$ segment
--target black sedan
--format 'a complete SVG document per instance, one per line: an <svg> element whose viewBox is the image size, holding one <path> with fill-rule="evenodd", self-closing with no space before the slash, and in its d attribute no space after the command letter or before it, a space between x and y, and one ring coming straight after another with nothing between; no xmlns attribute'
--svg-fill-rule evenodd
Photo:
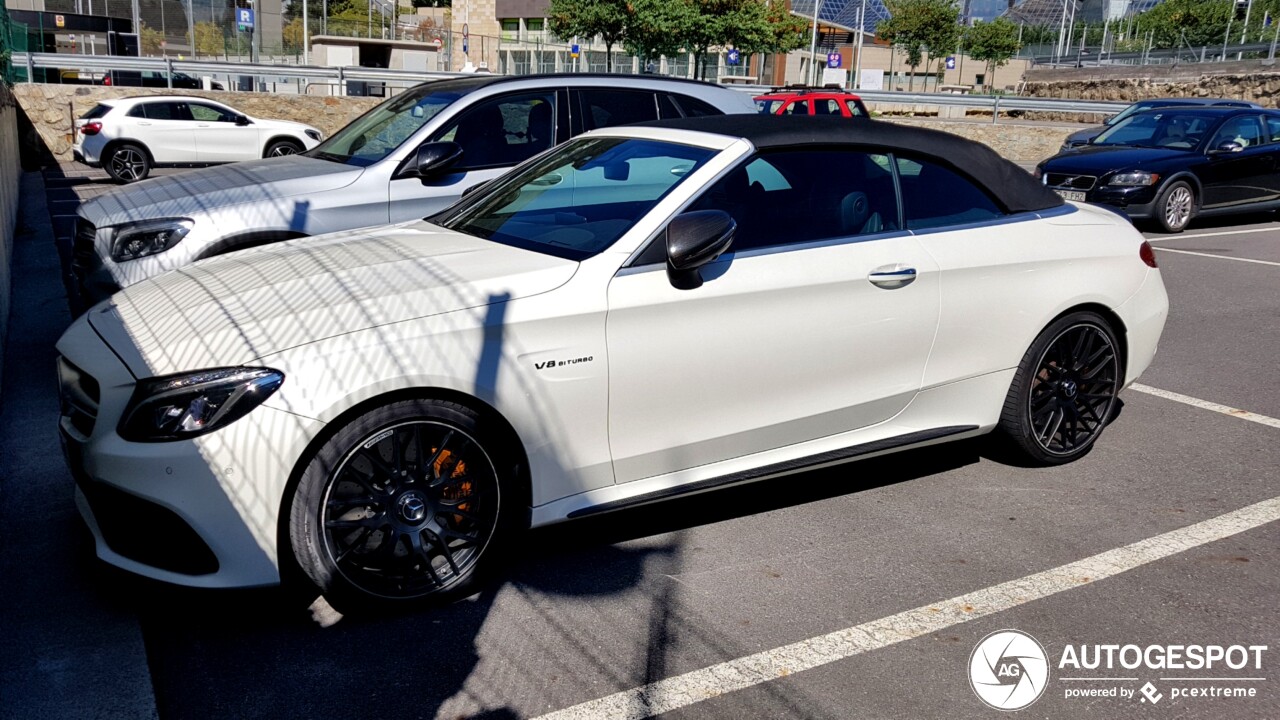
<svg viewBox="0 0 1280 720"><path fill-rule="evenodd" d="M1109 128L1088 146L1064 151L1040 163L1035 172L1045 185L1067 199L1102 204L1122 209L1133 220L1153 220L1169 232L1181 232L1194 217L1280 208L1280 111L1234 108L1161 108L1137 113Z"/></svg>
<svg viewBox="0 0 1280 720"><path fill-rule="evenodd" d="M1249 101L1217 98L1162 98L1142 100L1134 103L1118 113L1106 119L1103 125L1087 128L1071 134L1063 141L1062 150L1086 145L1110 127L1115 125L1136 113L1154 108L1200 106L1211 106L1253 108L1262 107Z"/></svg>

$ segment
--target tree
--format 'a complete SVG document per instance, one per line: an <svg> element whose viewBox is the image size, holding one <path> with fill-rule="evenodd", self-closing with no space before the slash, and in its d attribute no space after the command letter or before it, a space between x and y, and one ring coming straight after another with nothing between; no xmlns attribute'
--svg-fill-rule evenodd
<svg viewBox="0 0 1280 720"><path fill-rule="evenodd" d="M755 0L743 3L730 14L724 27L723 44L737 49L743 56L744 63L751 55L762 53L786 53L806 45L805 34L809 27L809 22L789 12L783 2L769 2L765 0Z"/></svg>
<svg viewBox="0 0 1280 720"><path fill-rule="evenodd" d="M298 53L305 45L303 21L302 17L296 17L284 25L282 29L282 41L286 52Z"/></svg>
<svg viewBox="0 0 1280 720"><path fill-rule="evenodd" d="M196 22L194 26L195 36L195 52L200 55L219 57L223 56L225 52L225 38L218 26L209 21Z"/></svg>
<svg viewBox="0 0 1280 720"><path fill-rule="evenodd" d="M912 67L911 89L913 89L915 69L922 61L926 49L930 56L938 60L937 73L941 76L946 55L957 48L961 35L961 28L959 24L959 8L950 0L889 0L886 5L891 14L890 18L877 24L877 34L887 39L906 55L908 65Z"/></svg>
<svg viewBox="0 0 1280 720"><path fill-rule="evenodd" d="M144 23L140 23L139 43L143 55L159 55L163 54L164 42L165 39L162 31L149 27Z"/></svg>
<svg viewBox="0 0 1280 720"><path fill-rule="evenodd" d="M629 17L627 31L623 44L627 51L644 61L663 56L674 56L682 50L682 40L671 30L675 25L683 23L690 7L684 2L668 0L629 0L627 7Z"/></svg>
<svg viewBox="0 0 1280 720"><path fill-rule="evenodd" d="M965 46L970 57L984 62L987 70L987 77L993 79L995 69L1008 63L1017 53L1020 48L1018 37L1018 27L1005 17L998 17L990 22L978 22L966 29L964 38Z"/></svg>
<svg viewBox="0 0 1280 720"><path fill-rule="evenodd" d="M580 37L586 39L600 37L606 48L606 72L612 72L612 47L625 41L629 19L629 11L625 0L551 0L548 12L548 23L550 31L556 36L562 38Z"/></svg>

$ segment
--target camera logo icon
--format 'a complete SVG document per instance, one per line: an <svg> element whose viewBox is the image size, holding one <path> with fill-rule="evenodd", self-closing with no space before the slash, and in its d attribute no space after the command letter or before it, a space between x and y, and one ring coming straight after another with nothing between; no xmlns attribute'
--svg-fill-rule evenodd
<svg viewBox="0 0 1280 720"><path fill-rule="evenodd" d="M1030 635L1016 630L1008 629L990 633L978 643L971 655L968 669L971 688L980 700L993 709L1009 711L1022 709L1036 702L1044 692L1050 675L1048 657L1042 645Z"/></svg>

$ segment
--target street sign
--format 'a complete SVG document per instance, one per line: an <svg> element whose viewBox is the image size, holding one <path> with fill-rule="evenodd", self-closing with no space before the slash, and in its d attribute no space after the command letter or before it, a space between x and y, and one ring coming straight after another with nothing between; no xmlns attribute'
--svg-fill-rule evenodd
<svg viewBox="0 0 1280 720"><path fill-rule="evenodd" d="M727 53L727 64L735 66L739 64L740 60L740 52L736 49L730 49Z"/></svg>
<svg viewBox="0 0 1280 720"><path fill-rule="evenodd" d="M580 54L580 48L578 44L572 44L570 50L570 54L571 58L578 58Z"/></svg>
<svg viewBox="0 0 1280 720"><path fill-rule="evenodd" d="M55 24L57 28L65 28L65 17L62 15L55 15Z"/></svg>
<svg viewBox="0 0 1280 720"><path fill-rule="evenodd" d="M827 55L827 67L833 69L841 68L842 60L840 52L832 52Z"/></svg>
<svg viewBox="0 0 1280 720"><path fill-rule="evenodd" d="M945 62L945 66L947 70L952 70L956 69L956 60L954 56L947 56Z"/></svg>
<svg viewBox="0 0 1280 720"><path fill-rule="evenodd" d="M237 21L240 31L246 31L253 30L255 25L254 10L251 8L237 8Z"/></svg>
<svg viewBox="0 0 1280 720"><path fill-rule="evenodd" d="M466 23L464 23L462 31L464 42L469 39L469 25Z"/></svg>

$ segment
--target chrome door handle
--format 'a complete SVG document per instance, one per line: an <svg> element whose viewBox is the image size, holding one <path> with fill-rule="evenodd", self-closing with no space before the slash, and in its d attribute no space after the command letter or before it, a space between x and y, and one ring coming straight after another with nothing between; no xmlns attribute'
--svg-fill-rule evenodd
<svg viewBox="0 0 1280 720"><path fill-rule="evenodd" d="M140 121L136 124L143 126L149 126L153 123L142 121Z"/></svg>
<svg viewBox="0 0 1280 720"><path fill-rule="evenodd" d="M885 289L895 289L903 287L913 282L917 276L917 272L915 268L898 264L877 267L868 274L868 279L872 284Z"/></svg>

